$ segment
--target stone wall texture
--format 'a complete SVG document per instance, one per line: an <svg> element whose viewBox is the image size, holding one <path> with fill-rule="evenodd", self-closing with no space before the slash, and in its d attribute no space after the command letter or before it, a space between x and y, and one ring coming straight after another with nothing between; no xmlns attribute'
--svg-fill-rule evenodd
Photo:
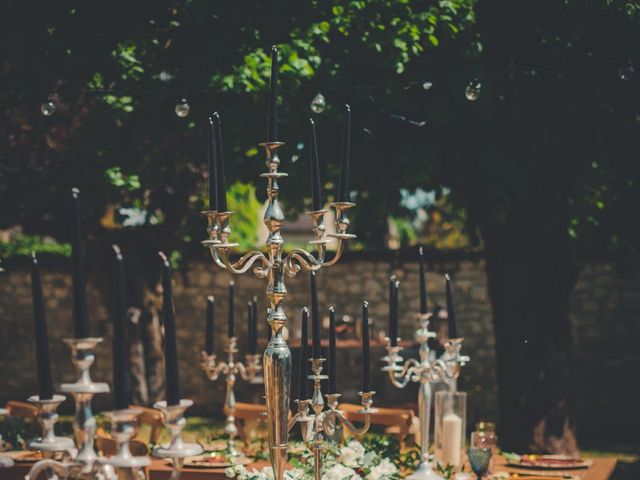
<svg viewBox="0 0 640 480"><path fill-rule="evenodd" d="M580 436L591 438L640 428L640 388L638 370L640 366L640 277L620 279L607 263L586 262L571 299L571 318L574 344L573 409ZM468 421L494 420L497 416L494 341L491 308L487 293L487 281L482 257L440 257L429 264L427 283L431 304L445 305L442 274L449 271L455 283L455 295L460 331L465 338L464 350L473 360L464 367L459 389L469 393ZM208 382L200 370L199 357L204 335L204 296L210 294L216 295L216 350L221 353L226 332L227 286L231 277L205 261L191 263L186 272L175 272L174 289L183 395L196 401L192 413L219 415L224 397L224 381ZM325 311L331 302L339 314L359 317L362 299L369 300L375 335L386 329L388 278L394 273L401 282L400 335L410 339L415 328L414 312L418 310L418 263L388 254L377 260L359 255L351 255L338 265L318 275L320 305ZM7 269L0 278L0 405L10 399L25 399L37 389L36 381L29 270L21 267ZM43 273L54 377L57 384L75 380L68 353L61 340L71 334L71 281L68 267L58 264L50 267L44 262ZM111 382L111 321L104 297L92 280L101 272L89 271L89 303L93 333L106 338L98 350L92 377L97 380ZM246 340L246 301L258 294L260 312L265 309L264 282L250 275L236 276L236 330L243 350ZM338 384L347 401L355 401L360 381L360 353L357 349L339 351ZM287 282L289 293L287 308L291 336L299 336L300 308L309 302L308 276L303 274ZM374 384L377 405L413 404L417 389L412 385L401 391L395 390L375 367ZM239 380L237 401L254 401L262 395L261 386L248 386ZM96 410L110 408L110 396L100 396L95 399ZM372 351L373 362L379 367L383 349L377 348ZM259 321L260 335L266 331L266 322ZM63 409L71 412L72 406L68 400Z"/></svg>

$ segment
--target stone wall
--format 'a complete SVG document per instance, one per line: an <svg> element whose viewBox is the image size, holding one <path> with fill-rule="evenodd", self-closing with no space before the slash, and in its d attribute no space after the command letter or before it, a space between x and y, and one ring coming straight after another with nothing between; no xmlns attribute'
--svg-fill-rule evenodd
<svg viewBox="0 0 640 480"><path fill-rule="evenodd" d="M575 349L575 415L582 432L589 435L613 432L631 422L640 428L640 414L637 409L640 397L637 379L640 356L636 343L640 329L640 278L620 280L610 266L600 263L586 263L572 297L571 316ZM455 296L461 334L466 338L464 350L473 360L463 370L459 389L469 392L469 422L496 417L496 385L493 329L483 259L470 257L441 257L429 263L427 286L432 304L445 305L442 274L449 271L455 283ZM331 301L339 315L359 316L362 300L369 300L375 335L386 329L388 276L394 273L401 282L400 336L410 338L415 327L413 315L418 309L418 266L410 257L388 254L377 260L354 253L332 269L320 272L318 280L320 304L325 313ZM207 382L199 367L199 356L204 334L204 295L216 295L216 350L222 351L226 327L226 291L230 276L205 262L189 264L188 272L176 272L174 279L183 396L195 399L194 413L219 414L223 398L223 381ZM29 274L27 268L9 268L0 278L0 405L9 399L23 399L36 392L35 367ZM48 267L45 261L43 271L54 376L57 383L76 379L61 339L72 333L69 269L59 265ZM111 322L102 295L94 284L89 284L89 301L93 333L106 337L98 352L93 378L103 381L111 381ZM236 329L242 349L246 338L246 303L254 294L260 298L260 312L264 309L264 282L249 275L236 277ZM339 352L338 384L348 401L355 401L360 379L359 350ZM288 280L289 295L287 311L291 336L299 336L300 308L308 302L308 275ZM381 406L415 403L416 388L396 391L375 367L374 388L379 392L375 402ZM240 402L260 398L261 387L243 385L240 381L237 397ZM96 397L97 409L110 408L110 397ZM372 356L377 366L384 349L373 349ZM266 333L266 322L260 322L260 335ZM68 412L72 407L68 401L65 407ZM90 279L97 272L89 272Z"/></svg>

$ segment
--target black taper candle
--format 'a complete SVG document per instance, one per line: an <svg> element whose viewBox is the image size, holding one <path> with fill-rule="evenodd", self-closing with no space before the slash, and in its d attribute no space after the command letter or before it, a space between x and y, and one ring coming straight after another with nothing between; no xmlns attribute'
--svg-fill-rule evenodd
<svg viewBox="0 0 640 480"><path fill-rule="evenodd" d="M257 354L257 334L258 336L257 325L258 321L257 314L257 296L254 296L251 303L252 311L252 317L253 321L251 326L252 328L252 343L249 347L250 351L249 353L253 354Z"/></svg>
<svg viewBox="0 0 640 480"><path fill-rule="evenodd" d="M307 399L308 369L308 321L309 311L306 306L302 308L301 333L300 353L299 372L299 388L298 399L301 400Z"/></svg>
<svg viewBox="0 0 640 480"><path fill-rule="evenodd" d="M328 394L337 393L336 364L336 325L335 310L332 305L329 309L329 317L330 321L329 328L329 339L328 362Z"/></svg>
<svg viewBox="0 0 640 480"><path fill-rule="evenodd" d="M314 120L309 118L310 130L310 160L312 200L312 210L316 211L322 209L322 201L321 196L322 196L320 176L319 158L317 138Z"/></svg>
<svg viewBox="0 0 640 480"><path fill-rule="evenodd" d="M208 181L209 187L209 209L216 212L218 208L217 189L217 145L216 147L217 137L216 127L212 117L208 117L208 165L209 177Z"/></svg>
<svg viewBox="0 0 640 480"><path fill-rule="evenodd" d="M342 153L341 162L341 169L338 193L338 202L349 202L350 200L349 179L351 154L351 110L349 105L345 105L345 111L343 131Z"/></svg>
<svg viewBox="0 0 640 480"><path fill-rule="evenodd" d="M427 300L427 293L425 275L425 269L423 249L421 245L419 248L419 276L420 298L420 313L425 315L428 311Z"/></svg>
<svg viewBox="0 0 640 480"><path fill-rule="evenodd" d="M53 395L53 386L51 370L51 363L48 340L48 335L40 272L38 262L34 251L32 258L31 282L34 319L35 348L38 384L38 392L40 400L51 399Z"/></svg>
<svg viewBox="0 0 640 480"><path fill-rule="evenodd" d="M368 302L364 300L362 308L362 392L370 392L370 340L369 327L368 306Z"/></svg>
<svg viewBox="0 0 640 480"><path fill-rule="evenodd" d="M247 349L248 354L252 354L256 352L251 351L253 341L253 325L254 321L253 317L252 304L250 300L247 304L247 321L248 333L247 338L248 342Z"/></svg>
<svg viewBox="0 0 640 480"><path fill-rule="evenodd" d="M178 405L180 402L180 384L176 340L175 313L172 294L171 266L166 256L163 252L159 252L162 262L163 309L164 335L165 371L166 395L165 393L167 405Z"/></svg>
<svg viewBox="0 0 640 480"><path fill-rule="evenodd" d="M457 321L454 303L453 301L452 288L450 277L448 274L445 274L446 290L447 313L448 325L448 337L451 339L458 338Z"/></svg>
<svg viewBox="0 0 640 480"><path fill-rule="evenodd" d="M131 381L129 371L129 356L127 332L127 314L125 290L125 285L124 264L123 257L118 246L114 245L112 246L115 256L115 281L116 305L115 316L113 326L112 352L113 356L113 401L115 410L127 409L131 403Z"/></svg>
<svg viewBox="0 0 640 480"><path fill-rule="evenodd" d="M79 201L79 189L73 188L71 194L71 213L70 217L71 221L72 257L73 273L73 314L74 338L86 338L90 337L90 330L87 310L86 287L85 260L83 240L81 227Z"/></svg>
<svg viewBox="0 0 640 480"><path fill-rule="evenodd" d="M206 300L207 304L206 313L205 336L205 350L208 355L212 355L214 352L214 331L215 309L215 301L214 297L210 295Z"/></svg>
<svg viewBox="0 0 640 480"><path fill-rule="evenodd" d="M229 282L228 299L228 337L230 338L235 336L234 323L234 302L235 304L234 296L235 286L233 281Z"/></svg>
<svg viewBox="0 0 640 480"><path fill-rule="evenodd" d="M388 337L389 337L391 346L397 346L398 329L397 324L397 318L396 313L397 305L394 300L395 296L395 276L391 276L389 280L389 320Z"/></svg>
<svg viewBox="0 0 640 480"><path fill-rule="evenodd" d="M278 135L278 128L277 123L278 119L277 108L277 94L278 72L278 48L274 45L271 50L271 66L270 89L269 108L268 127L267 142L276 142Z"/></svg>
<svg viewBox="0 0 640 480"><path fill-rule="evenodd" d="M215 111L214 116L216 139L216 169L217 183L216 187L217 199L217 210L220 212L227 212L226 184L225 179L224 156L222 137L222 125L220 115Z"/></svg>
<svg viewBox="0 0 640 480"><path fill-rule="evenodd" d="M322 354L321 349L321 340L320 325L319 310L317 292L316 276L315 272L311 272L310 276L311 282L311 310L312 332L312 350L313 358L321 358Z"/></svg>

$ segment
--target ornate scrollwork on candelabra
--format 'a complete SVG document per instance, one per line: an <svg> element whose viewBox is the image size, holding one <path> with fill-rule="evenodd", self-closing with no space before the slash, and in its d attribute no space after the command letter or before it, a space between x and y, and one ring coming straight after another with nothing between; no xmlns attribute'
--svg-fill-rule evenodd
<svg viewBox="0 0 640 480"><path fill-rule="evenodd" d="M267 297L270 304L267 320L273 333L263 356L264 379L271 462L276 480L282 479L287 460L289 391L291 379L291 353L281 332L286 322L283 304L287 294L284 276L293 277L302 270L313 271L334 265L341 258L346 241L357 237L347 232L349 225L347 211L356 205L350 202L334 202L330 205L336 210L336 233L325 235L324 215L329 211L324 209L307 212L312 221L312 229L315 239L310 242L315 248L315 254L297 247L283 257L283 238L280 231L286 219L278 201L279 189L278 180L288 175L277 170L280 164L278 149L283 146L283 142L267 142L260 145L265 149L267 172L260 175L267 180L268 203L263 219L269 233L266 243L266 253L255 251L249 252L233 263L230 257L230 250L239 244L229 242L231 231L229 220L233 212L206 211L202 213L207 217L209 239L201 243L210 250L213 261L221 268L235 274L245 273L252 268L257 277L267 279ZM327 244L337 240L336 252L332 258L327 258Z"/></svg>
<svg viewBox="0 0 640 480"><path fill-rule="evenodd" d="M364 425L359 428L350 422L339 408L339 399L342 394L334 393L326 394L326 410L321 388L321 382L329 377L322 374L322 365L325 360L324 358L311 358L312 375L307 376L314 382L312 399L297 399L297 412L289 421L288 429L291 430L296 423L300 424L302 438L309 446L314 456L314 478L318 480L322 479L322 461L323 443L325 436L332 437L339 425L356 435L363 435L370 429L370 415L377 412L376 408L372 407L375 391L359 392L362 408L357 412L365 416Z"/></svg>
<svg viewBox="0 0 640 480"><path fill-rule="evenodd" d="M235 360L235 355L238 353L236 337L228 337L226 343L225 351L227 355L227 362L218 361L215 354L209 355L206 351L201 352L202 360L201 366L210 381L214 381L218 380L220 375L224 375L226 382L226 392L224 406L224 411L227 416L224 431L229 437L229 453L232 457L240 455L235 446L235 441L238 431L235 420L235 407L236 403L234 391L236 380L238 375L245 381L255 384L263 384L263 379L260 373L262 369L259 355L253 354L247 354L245 357L245 364Z"/></svg>
<svg viewBox="0 0 640 480"><path fill-rule="evenodd" d="M419 361L415 359L408 359L402 364L403 359L400 355L402 347L392 345L390 339L386 338L387 344L386 348L388 353L382 360L387 364L381 369L387 372L390 380L395 387L404 388L411 382L420 383L418 394L418 404L420 423L421 462L416 472L407 478L413 480L443 480L432 468L429 459L428 447L429 441L430 415L432 395L431 383L440 381L446 383L452 391L456 390L460 367L471 361L468 356L461 355L461 350L463 338L449 339L445 345L445 352L438 358L432 358L428 344L428 339L436 337L436 333L428 330L431 314L418 314L420 327L415 334L415 338L419 345Z"/></svg>

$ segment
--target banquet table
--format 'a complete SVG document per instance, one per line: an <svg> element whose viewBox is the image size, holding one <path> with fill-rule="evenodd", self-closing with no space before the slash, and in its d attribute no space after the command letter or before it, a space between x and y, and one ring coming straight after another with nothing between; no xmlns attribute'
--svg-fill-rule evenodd
<svg viewBox="0 0 640 480"><path fill-rule="evenodd" d="M592 459L593 463L589 469L555 470L554 473L569 473L579 476L581 480L608 480L614 471L617 461L615 457L597 457ZM226 479L224 468L187 468L183 469L181 480L222 480ZM172 468L162 459L152 459L147 478L151 480L169 480ZM0 469L0 480L23 480L32 464L28 462L19 462L12 468ZM530 470L519 468L506 467L504 458L498 457L496 461L496 471L505 471L513 473L543 473L539 470ZM261 461L246 467L250 469L255 468L259 469L270 464L266 461ZM526 480L526 476L521 479Z"/></svg>

